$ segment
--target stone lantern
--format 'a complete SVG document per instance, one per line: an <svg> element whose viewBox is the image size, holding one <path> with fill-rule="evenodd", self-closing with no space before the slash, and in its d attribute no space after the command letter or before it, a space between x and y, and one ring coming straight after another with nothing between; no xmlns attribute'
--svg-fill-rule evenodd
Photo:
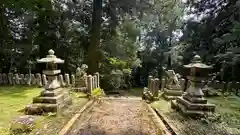
<svg viewBox="0 0 240 135"><path fill-rule="evenodd" d="M46 68L43 72L43 74L45 74L47 78L47 84L45 85L45 89L41 92L40 96L34 97L33 100L33 104L27 106L25 110L25 113L28 114L41 114L51 112L56 112L60 110L65 106L69 104L71 104L72 99L71 98L69 95L69 90L65 88L61 88L60 82L58 80L58 76L61 72L61 70L57 69L57 64L63 64L64 62L64 60L62 60L54 55L54 51L52 49L47 52L49 53L46 57L36 61L39 63L44 63L46 64Z"/></svg>
<svg viewBox="0 0 240 135"><path fill-rule="evenodd" d="M48 80L48 82L46 86L45 87L46 90L52 90L56 89L60 87L60 82L58 80L58 76L61 72L61 70L57 69L57 64L63 64L64 62L65 61L61 59L56 57L54 54L54 51L52 49L48 51L49 55L46 56L46 57L36 61L39 63L45 63L46 65L46 70L43 71L43 74L45 74Z"/></svg>
<svg viewBox="0 0 240 135"><path fill-rule="evenodd" d="M187 77L189 81L189 85L186 91L181 97L177 97L175 101L174 99L171 103L172 108L176 108L183 112L185 114L187 114L196 116L202 116L210 112L214 112L215 110L215 106L216 105L207 103L207 101L204 97L204 94L202 90L202 86L203 86L202 82L205 80L206 80L208 73L212 67L204 64L201 62L201 58L199 55L195 55L191 63L187 65L184 65L184 69L185 68L189 69L190 75Z"/></svg>

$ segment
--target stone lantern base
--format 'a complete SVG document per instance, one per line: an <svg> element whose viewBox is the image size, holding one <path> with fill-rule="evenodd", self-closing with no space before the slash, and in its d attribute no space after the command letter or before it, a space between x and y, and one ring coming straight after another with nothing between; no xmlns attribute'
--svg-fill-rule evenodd
<svg viewBox="0 0 240 135"><path fill-rule="evenodd" d="M177 109L184 113L184 114L192 116L202 116L209 113L213 113L215 110L215 106L216 105L207 103L207 100L202 97L194 97L190 95L184 93L182 97L177 97L176 100L172 100L171 102L171 106L173 109Z"/></svg>
<svg viewBox="0 0 240 135"><path fill-rule="evenodd" d="M29 105L25 108L25 114L32 115L37 114L39 115L50 112L56 112L60 111L67 105L71 104L72 102L72 100L69 94L69 90L65 88L58 88L54 90L46 90L42 91L40 95L37 97L33 98L33 103Z"/></svg>
<svg viewBox="0 0 240 135"><path fill-rule="evenodd" d="M177 98L175 97L178 97L182 95L183 91L181 90L181 86L175 85L168 85L167 88L164 88L164 92L163 95L164 99L169 100L173 100Z"/></svg>

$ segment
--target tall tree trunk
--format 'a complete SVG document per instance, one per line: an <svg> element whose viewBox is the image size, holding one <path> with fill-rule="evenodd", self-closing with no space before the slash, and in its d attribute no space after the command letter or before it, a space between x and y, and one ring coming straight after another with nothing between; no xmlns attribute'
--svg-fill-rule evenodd
<svg viewBox="0 0 240 135"><path fill-rule="evenodd" d="M88 72L91 74L98 72L98 68L99 58L100 51L97 49L99 49L100 41L100 32L101 26L102 8L102 0L94 0L93 3L93 7L92 22L90 42L90 44L88 48Z"/></svg>

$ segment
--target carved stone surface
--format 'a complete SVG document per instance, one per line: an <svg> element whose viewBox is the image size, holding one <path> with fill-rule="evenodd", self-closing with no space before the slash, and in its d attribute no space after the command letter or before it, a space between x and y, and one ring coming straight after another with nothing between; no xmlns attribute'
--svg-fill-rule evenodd
<svg viewBox="0 0 240 135"><path fill-rule="evenodd" d="M165 89L164 87L164 91L163 96L166 100L172 100L179 96L181 96L183 92L181 88L181 84L180 86L181 83L178 78L178 76L179 75L175 74L174 70L170 70L166 71L166 72L168 76L166 87Z"/></svg>

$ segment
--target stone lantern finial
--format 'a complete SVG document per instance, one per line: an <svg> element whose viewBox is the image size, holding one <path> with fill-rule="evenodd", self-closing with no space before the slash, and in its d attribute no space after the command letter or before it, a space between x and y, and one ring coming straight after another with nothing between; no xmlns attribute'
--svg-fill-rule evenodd
<svg viewBox="0 0 240 135"><path fill-rule="evenodd" d="M54 53L54 50L51 49L48 51L49 55L54 55L55 51Z"/></svg>
<svg viewBox="0 0 240 135"><path fill-rule="evenodd" d="M192 62L195 63L200 63L201 61L201 57L199 55L195 55L193 58Z"/></svg>

